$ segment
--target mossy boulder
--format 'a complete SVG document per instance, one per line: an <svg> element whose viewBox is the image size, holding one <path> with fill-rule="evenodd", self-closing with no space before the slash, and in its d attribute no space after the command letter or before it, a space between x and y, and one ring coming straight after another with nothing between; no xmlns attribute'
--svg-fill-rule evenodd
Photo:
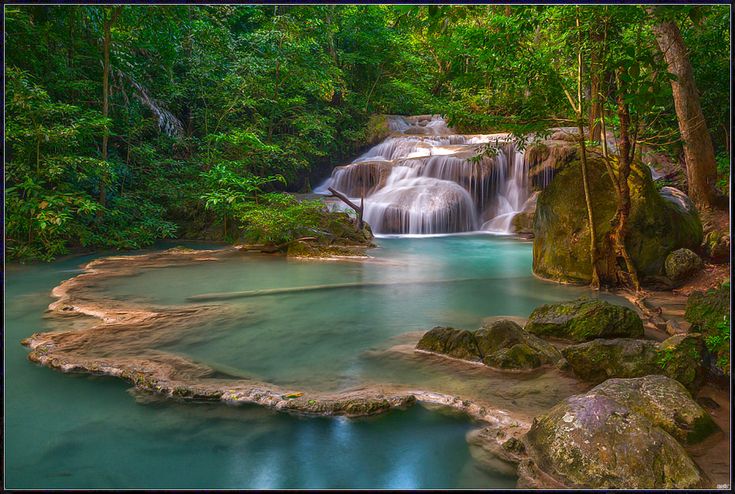
<svg viewBox="0 0 735 494"><path fill-rule="evenodd" d="M533 226L535 211L522 211L517 214L512 218L511 223L511 232L519 234L533 234Z"/></svg>
<svg viewBox="0 0 735 494"><path fill-rule="evenodd" d="M702 246L705 255L713 262L717 263L726 262L730 257L730 237L728 233L715 230L708 232L705 236Z"/></svg>
<svg viewBox="0 0 735 494"><path fill-rule="evenodd" d="M636 378L656 374L667 376L678 381L692 392L697 390L703 381L702 353L703 348L700 334L677 334L660 343L655 341L629 338L597 339L581 344L568 346L561 351L573 373L582 380L599 383L611 378Z"/></svg>
<svg viewBox="0 0 735 494"><path fill-rule="evenodd" d="M445 355L459 359L478 362L482 360L481 354L477 346L474 336L470 331L446 327L434 327L423 335L416 347L417 349Z"/></svg>
<svg viewBox="0 0 735 494"><path fill-rule="evenodd" d="M598 338L611 338L622 337L637 338L643 336L643 324L637 313L629 308L617 305L598 299L581 298L574 301L543 305L535 309L531 314L525 327L526 331L541 337L550 337L579 342L587 341Z"/></svg>
<svg viewBox="0 0 735 494"><path fill-rule="evenodd" d="M520 343L508 348L502 349L485 357L483 361L487 366L504 369L512 369L525 370L540 367L542 363L537 354L530 346Z"/></svg>
<svg viewBox="0 0 735 494"><path fill-rule="evenodd" d="M515 322L508 320L498 320L484 324L481 328L473 332L445 327L436 327L426 333L417 344L417 349L446 355L452 357L472 361L480 361L491 367L507 370L529 370L545 365L562 365L563 358L560 352L552 345L526 332Z"/></svg>
<svg viewBox="0 0 735 494"><path fill-rule="evenodd" d="M532 426L524 438L530 458L537 468L568 487L642 489L671 489L700 487L703 483L702 474L683 448L672 436L643 415L594 387L589 393L570 397L555 406L548 412L534 419ZM534 485L533 479L520 478L519 484ZM527 476L531 469L523 469L519 474Z"/></svg>
<svg viewBox="0 0 735 494"><path fill-rule="evenodd" d="M705 345L705 359L706 369L715 377L719 378L730 374L730 282L723 284L717 288L703 292L699 291L691 294L686 305L685 317L692 325L692 331L696 331L702 334Z"/></svg>
<svg viewBox="0 0 735 494"><path fill-rule="evenodd" d="M626 378L639 377L660 372L662 370L657 366L658 352L658 342L648 340L625 338L617 338L613 339L597 339L584 343L563 348L562 353L575 375L581 379L597 384L611 378Z"/></svg>
<svg viewBox="0 0 735 494"><path fill-rule="evenodd" d="M676 334L660 343L658 351L658 362L663 374L677 380L693 392L700 387L704 379L703 364L703 354L704 346L701 336L697 332L687 334Z"/></svg>
<svg viewBox="0 0 735 494"><path fill-rule="evenodd" d="M667 277L675 283L681 283L703 268L703 263L701 258L694 252L683 247L672 252L665 258L665 272Z"/></svg>
<svg viewBox="0 0 735 494"><path fill-rule="evenodd" d="M595 393L603 394L626 406L631 410L646 417L655 425L663 429L679 441L685 444L694 444L700 442L719 430L712 418L692 397L685 387L679 381L660 375L651 375L634 379L610 379L593 389Z"/></svg>
<svg viewBox="0 0 735 494"><path fill-rule="evenodd" d="M579 161L573 161L562 168L547 187L539 194L534 224L533 271L540 276L552 280L585 284L591 281L590 242L586 205ZM629 181L632 205L626 246L641 279L663 275L665 258L670 252L682 248L696 249L700 245L703 235L701 222L696 211L674 194L662 195L654 187L648 167L633 164ZM588 164L590 188L598 244L603 252L604 240L611 227L610 220L615 215L616 205L614 190L602 160L591 159Z"/></svg>

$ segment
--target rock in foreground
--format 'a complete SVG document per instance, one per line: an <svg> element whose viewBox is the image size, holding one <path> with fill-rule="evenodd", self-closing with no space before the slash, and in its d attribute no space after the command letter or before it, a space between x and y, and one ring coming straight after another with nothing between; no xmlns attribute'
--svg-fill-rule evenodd
<svg viewBox="0 0 735 494"><path fill-rule="evenodd" d="M519 485L541 485L554 483L541 480L546 475L567 487L649 489L667 489L694 488L702 485L702 474L681 445L656 423L666 424L662 416L669 417L692 406L691 397L668 378L657 376L653 379L615 380L614 386L604 383L585 394L570 397L535 419L531 428L524 438L530 458L522 463L523 468L519 468ZM639 413L637 406L632 409L628 402L635 399L649 400L658 407L656 412ZM674 387L680 392L675 395L668 394ZM660 416L659 412L666 407L670 410Z"/></svg>
<svg viewBox="0 0 735 494"><path fill-rule="evenodd" d="M556 338L580 342L587 341L598 338L614 338L618 337L639 338L644 335L643 324L636 312L628 308L597 299L581 299L569 302L543 305L535 309L531 314L525 330L538 336Z"/></svg>

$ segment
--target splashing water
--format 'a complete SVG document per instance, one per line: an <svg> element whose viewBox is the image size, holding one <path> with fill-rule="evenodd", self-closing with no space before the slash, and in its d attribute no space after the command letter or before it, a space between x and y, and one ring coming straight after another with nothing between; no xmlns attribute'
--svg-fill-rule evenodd
<svg viewBox="0 0 735 494"><path fill-rule="evenodd" d="M525 207L529 197L528 165L523 153L514 146L508 134L476 135L457 135L440 115L407 117L389 116L389 127L393 134L347 165L335 168L330 178L314 191L321 194L328 194L327 188L332 187L352 198L365 198L364 217L376 234L433 234L467 232L481 230L497 233L510 233L512 218ZM471 159L481 153L482 144L495 143L497 153L493 156L484 156L480 159Z"/></svg>

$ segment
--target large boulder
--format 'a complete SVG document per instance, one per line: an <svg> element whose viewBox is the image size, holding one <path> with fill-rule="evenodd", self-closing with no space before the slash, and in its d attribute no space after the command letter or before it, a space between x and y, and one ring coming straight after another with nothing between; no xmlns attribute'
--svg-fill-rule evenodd
<svg viewBox="0 0 735 494"><path fill-rule="evenodd" d="M708 413L694 401L689 393L680 382L660 375L651 375L634 379L610 379L593 389L596 393L605 395L626 406L631 410L648 418L654 425L659 426L679 441L686 444L695 444L708 437L719 429Z"/></svg>
<svg viewBox="0 0 735 494"><path fill-rule="evenodd" d="M657 364L658 354L658 343L651 340L624 338L617 338L613 339L597 339L584 343L563 348L562 353L576 376L584 380L598 384L610 378L624 378L639 377L656 373L661 371Z"/></svg>
<svg viewBox="0 0 735 494"><path fill-rule="evenodd" d="M641 318L631 309L598 299L581 298L570 302L543 305L532 311L525 329L530 333L544 337L550 337L581 342L599 338L629 337L633 338L642 337L644 332Z"/></svg>
<svg viewBox="0 0 735 494"><path fill-rule="evenodd" d="M682 248L674 251L667 256L665 260L665 272L667 277L675 283L679 283L684 281L703 268L703 263L701 258L694 252L686 248Z"/></svg>
<svg viewBox="0 0 735 494"><path fill-rule="evenodd" d="M590 244L586 205L579 161L572 161L559 171L549 185L539 195L534 223L533 269L540 276L552 280L586 284L591 281ZM629 181L632 205L626 246L641 279L663 275L665 258L671 252L680 248L696 249L702 241L702 226L696 211L677 195L661 195L654 187L648 167L633 165ZM615 215L616 205L615 194L603 162L592 158L588 164L590 191L598 245L602 246L605 237L611 228L610 219Z"/></svg>
<svg viewBox="0 0 735 494"><path fill-rule="evenodd" d="M417 349L430 352L437 353L464 360L480 362L482 358L473 335L470 331L446 327L435 327L424 334L416 346Z"/></svg>
<svg viewBox="0 0 735 494"><path fill-rule="evenodd" d="M534 479L524 479L539 470L567 487L642 489L698 488L703 482L702 474L681 445L668 433L645 416L609 395L598 387L585 394L570 397L555 406L548 412L534 419L532 426L524 438L533 468L519 469L519 485L535 485ZM678 409L677 403L671 405Z"/></svg>

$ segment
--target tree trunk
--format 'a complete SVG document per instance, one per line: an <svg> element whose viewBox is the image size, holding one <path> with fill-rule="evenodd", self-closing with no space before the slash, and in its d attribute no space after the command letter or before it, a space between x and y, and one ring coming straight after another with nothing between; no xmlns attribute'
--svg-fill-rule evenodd
<svg viewBox="0 0 735 494"><path fill-rule="evenodd" d="M590 245L591 281L590 286L598 290L600 283L598 269L599 252L597 247L596 234L589 182L584 128L583 127L582 71L582 43L579 16L579 7L577 7L577 15L576 22L579 38L578 54L577 89L577 96L576 117L579 136L578 135L580 150L580 162L587 213L588 213L588 223L590 235Z"/></svg>
<svg viewBox="0 0 735 494"><path fill-rule="evenodd" d="M109 87L110 63L111 27L119 15L121 7L115 7L109 19L105 15L105 19L103 25L103 90L102 113L104 119L108 118L109 114ZM106 206L106 188L108 180L108 174L104 172L100 181L99 194L99 202L103 208ZM108 158L108 152L109 130L106 125L102 138L102 160L106 162ZM102 211L100 208L99 212L101 215Z"/></svg>
<svg viewBox="0 0 735 494"><path fill-rule="evenodd" d="M590 105L589 118L590 140L594 142L599 142L601 138L601 126L599 121L601 110L601 75L602 67L601 58L603 54L601 52L602 48L600 45L603 40L603 35L594 29L590 34L592 45L590 64Z"/></svg>
<svg viewBox="0 0 735 494"><path fill-rule="evenodd" d="M619 93L617 97L617 110L620 123L620 133L617 182L618 197L616 213L612 221L612 226L609 236L610 245L614 254L611 259L614 264L614 271L609 274L613 274L616 279L610 280L622 284L628 282L634 290L639 291L640 287L636 269L625 245L628 228L628 221L631 209L630 187L628 181L634 156L634 150L630 136L630 115L629 110L623 99L623 95ZM618 257L622 257L626 267L628 281L623 277L618 262Z"/></svg>
<svg viewBox="0 0 735 494"><path fill-rule="evenodd" d="M653 30L659 47L667 63L669 72L676 76L671 82L675 107L684 150L689 190L689 196L700 207L712 207L715 202L715 187L717 176L713 145L700 104L699 97L685 46L677 25L672 21L662 21L654 25ZM648 12L654 12L651 7Z"/></svg>

